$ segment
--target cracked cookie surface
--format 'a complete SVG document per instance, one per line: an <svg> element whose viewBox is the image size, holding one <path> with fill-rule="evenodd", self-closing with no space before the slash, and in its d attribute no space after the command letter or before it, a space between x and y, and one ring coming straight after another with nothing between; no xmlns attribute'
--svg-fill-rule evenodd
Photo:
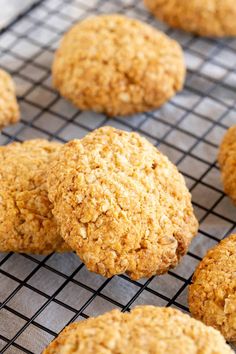
<svg viewBox="0 0 236 354"><path fill-rule="evenodd" d="M56 54L53 65L53 82L56 89L66 98L71 101L79 108L83 110L87 109L105 113L110 116L121 115L128 115L153 109L160 106L182 88L185 75L185 66L182 51L178 43L155 29L139 21L119 15L104 15L87 19L75 25L66 33Z"/></svg>
<svg viewBox="0 0 236 354"><path fill-rule="evenodd" d="M214 329L206 326L200 322L175 309L150 306L142 306L134 308L130 313L121 313L117 309L96 318L91 318L78 323L69 324L59 335L43 352L43 354L80 354L85 353L110 354L114 353L124 354L128 353L139 354L226 354L233 354L233 350L227 345L222 335Z"/></svg>
<svg viewBox="0 0 236 354"><path fill-rule="evenodd" d="M230 197L236 205L236 125L228 129L228 130L224 136L219 149L218 160L220 166L221 172L221 176L224 188L225 193Z"/></svg>
<svg viewBox="0 0 236 354"><path fill-rule="evenodd" d="M15 88L14 83L12 79L9 74L4 71L5 70L0 69L0 129L10 124L13 124L19 121L20 114L19 113L19 109L16 98L15 93Z"/></svg>
<svg viewBox="0 0 236 354"><path fill-rule="evenodd" d="M49 200L46 185L46 169L51 159L55 158L61 145L60 144L39 139L35 139L20 143L16 142L5 146L0 146L0 252L17 252L26 253L47 254L56 251L63 251L70 250L58 233L56 222L51 212L52 206Z"/></svg>
<svg viewBox="0 0 236 354"><path fill-rule="evenodd" d="M204 36L213 36L217 37L232 36L236 36L236 24L235 20L236 14L236 5L235 0L158 0L144 0L144 3L157 18L164 21L174 28L182 29L188 32L192 32Z"/></svg>
<svg viewBox="0 0 236 354"><path fill-rule="evenodd" d="M185 184L183 177L169 160L145 139L137 134L118 130L111 127L104 127L94 131L82 139L72 141L64 145L60 151L60 156L50 165L48 182L49 198L54 205L53 212L60 227L62 236L66 241L78 254L90 271L96 272L108 277L117 274L126 272L134 279L164 273L170 268L176 266L181 256L185 254L192 239L196 234L198 226L191 203L191 196Z"/></svg>
<svg viewBox="0 0 236 354"><path fill-rule="evenodd" d="M236 342L236 234L234 234L220 242L221 243L210 250L209 251L200 263L193 276L193 283L189 288L189 302L190 310L194 317L202 321L206 324L214 327L220 331L224 335L227 340Z"/></svg>

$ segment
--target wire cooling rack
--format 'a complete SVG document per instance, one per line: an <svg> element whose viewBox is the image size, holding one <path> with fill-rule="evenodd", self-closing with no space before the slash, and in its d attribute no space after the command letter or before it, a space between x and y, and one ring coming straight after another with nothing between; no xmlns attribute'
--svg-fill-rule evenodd
<svg viewBox="0 0 236 354"><path fill-rule="evenodd" d="M0 352L9 354L26 353L39 353L68 323L94 316L115 308L125 311L138 304L150 304L162 306L173 306L188 312L187 297L187 288L196 265L207 250L235 229L235 209L222 191L216 158L219 142L229 126L236 123L236 51L236 39L222 40L204 39L170 29L165 25L156 21L144 8L141 0L46 0L34 5L1 32L0 41L0 66L9 71L13 76L16 83L22 114L21 123L5 129L0 136L0 144L6 144L14 140L22 140L39 137L64 142L73 138L80 138L90 131L103 125L111 125L121 129L134 130L145 136L171 159L185 176L188 186L192 192L195 211L200 221L200 231L180 265L166 275L132 282L125 274L107 279L89 272L75 254L53 254L46 257L20 254L0 254ZM180 42L184 49L188 70L187 78L184 90L160 109L150 113L137 115L131 118L117 118L110 120L104 115L78 111L58 95L51 87L50 67L54 52L63 33L75 22L90 15L117 12L143 20L162 30Z"/></svg>

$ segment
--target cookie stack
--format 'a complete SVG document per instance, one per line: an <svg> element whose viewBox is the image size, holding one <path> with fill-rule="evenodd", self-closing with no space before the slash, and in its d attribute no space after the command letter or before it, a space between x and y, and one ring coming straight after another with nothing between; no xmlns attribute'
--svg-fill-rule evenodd
<svg viewBox="0 0 236 354"><path fill-rule="evenodd" d="M192 239L197 231L198 224L193 212L190 196L182 176L170 161L145 139L136 134L118 130L111 127L104 127L94 131L80 140L73 140L64 145L42 140L33 140L22 143L13 143L0 148L1 174L0 195L1 199L0 250L7 251L46 254L56 251L75 251L90 270L107 277L125 272L133 279L164 273L178 264L181 257L185 254ZM164 353L168 350L175 354L174 348L182 343L182 352L191 353L194 345L199 351L207 345L208 353L214 353L215 343L220 347L218 353L232 353L218 332L183 314L176 310L144 306L136 309L129 315L114 311L96 319L68 326L57 339L50 344L45 353L62 353L65 346L76 346L76 353L90 352L99 352L101 337L105 345L110 345L111 353L123 346L126 353L129 347L138 348L144 344L147 349L146 353L152 352L152 346L160 345L159 353ZM236 303L235 292L236 281L235 234L209 252L197 268L189 292L190 311L197 319L220 330L226 339L234 341L236 337L235 314ZM119 328L119 335L125 342L113 339L114 331L109 335L105 325ZM87 330L92 330L93 326L97 327L101 333L96 332L93 338L86 336ZM232 133L232 128L225 138L221 148L220 159L224 153L224 147ZM144 343L137 341L137 331L144 333ZM172 323L179 323L178 333ZM230 159L236 151L232 148ZM129 333L129 339L125 339L125 333ZM169 335L174 336L169 344Z"/></svg>
<svg viewBox="0 0 236 354"><path fill-rule="evenodd" d="M190 195L183 177L172 163L148 141L136 133L125 132L111 127L104 127L96 130L79 140L70 141L64 145L40 139L18 142L0 147L0 252L19 252L41 254L57 252L75 251L90 271L109 277L126 272L133 280L164 273L177 265L185 254L198 229L198 223L194 214ZM182 50L177 42L144 23L118 15L92 17L75 25L64 37L55 57L52 70L54 87L81 110L89 109L112 116L129 115L157 108L182 89L186 72ZM195 272L192 283L189 288L189 303L194 319L174 309L145 306L136 308L130 313L121 313L116 310L101 316L70 325L45 349L44 354L63 353L151 353L162 354L198 353L221 354L234 353L224 340L236 341L236 235L232 235L207 253ZM235 13L231 0L219 3L213 0L203 1L175 1L145 0L146 4L155 15L173 26L204 35L224 36L236 34L236 27L231 20ZM236 203L236 127L227 132L220 149L219 159L225 191ZM14 85L8 74L0 70L0 128L19 120L19 111L15 97Z"/></svg>
<svg viewBox="0 0 236 354"><path fill-rule="evenodd" d="M197 232L198 224L193 212L190 196L182 176L170 161L145 139L136 134L118 130L110 127L103 127L93 132L82 139L71 141L63 146L57 143L40 140L33 140L22 143L15 143L0 148L0 164L1 174L0 195L1 199L0 210L1 219L0 226L0 251L30 252L44 254L71 249L75 251L90 270L107 277L126 272L133 279L164 273L178 264L181 257L185 254L192 239Z"/></svg>

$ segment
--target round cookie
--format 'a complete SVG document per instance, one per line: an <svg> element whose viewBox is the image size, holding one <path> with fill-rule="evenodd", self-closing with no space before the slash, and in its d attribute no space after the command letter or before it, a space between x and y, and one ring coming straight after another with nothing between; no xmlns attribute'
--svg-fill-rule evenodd
<svg viewBox="0 0 236 354"><path fill-rule="evenodd" d="M73 26L63 38L60 47L56 53L52 70L54 87L66 98L71 101L82 110L92 110L100 112L104 112L110 116L121 115L128 115L153 109L160 106L169 99L178 91L182 89L185 76L185 66L182 51L178 43L155 29L139 21L119 15L103 15L87 19Z"/></svg>
<svg viewBox="0 0 236 354"><path fill-rule="evenodd" d="M47 195L46 180L47 175L46 171L48 163L57 156L61 144L38 139L34 139L20 143L16 142L8 145L0 147L0 252L7 252L11 251L25 253L47 254L56 251L67 251L69 248L59 234L56 223L51 211L52 207Z"/></svg>
<svg viewBox="0 0 236 354"><path fill-rule="evenodd" d="M0 69L0 128L2 128L10 124L12 124L18 122L20 114L19 113L19 108L16 99L15 93L15 89L13 81L9 74L8 74L4 71Z"/></svg>
<svg viewBox="0 0 236 354"><path fill-rule="evenodd" d="M72 141L64 145L57 160L53 162L49 169L48 182L49 198L54 205L53 212L60 227L62 236L66 241L78 254L89 270L96 272L108 277L117 274L126 272L133 279L164 273L170 268L176 266L181 256L185 254L192 239L197 232L198 224L193 212L190 195L185 184L184 179L177 169L170 161L145 139L137 134L118 130L111 127L104 127L94 131L82 139Z"/></svg>
<svg viewBox="0 0 236 354"><path fill-rule="evenodd" d="M174 28L178 28L186 31L195 33L204 36L224 37L225 36L236 36L236 24L235 20L236 14L236 4L235 0L157 0L144 0L144 2L151 12L159 19L164 21Z"/></svg>
<svg viewBox="0 0 236 354"><path fill-rule="evenodd" d="M225 193L229 195L235 205L236 203L236 168L235 170L236 162L236 125L227 130L225 135L220 146L218 157L218 161L220 166L222 179Z"/></svg>
<svg viewBox="0 0 236 354"><path fill-rule="evenodd" d="M223 337L219 332L212 328L206 326L200 322L191 318L178 310L170 308L163 308L151 306L141 306L135 308L129 313L122 313L118 310L114 310L96 318L92 318L76 323L71 324L64 329L59 335L43 352L43 354L88 354L92 353L101 354L110 354L114 353L125 354L129 353L138 354L201 354L233 354L233 350L227 345Z"/></svg>
<svg viewBox="0 0 236 354"><path fill-rule="evenodd" d="M189 288L189 304L190 310L194 317L202 321L206 324L214 327L220 331L228 341L236 341L236 234L234 234L220 242L220 243L209 251L200 263L193 276L193 283Z"/></svg>

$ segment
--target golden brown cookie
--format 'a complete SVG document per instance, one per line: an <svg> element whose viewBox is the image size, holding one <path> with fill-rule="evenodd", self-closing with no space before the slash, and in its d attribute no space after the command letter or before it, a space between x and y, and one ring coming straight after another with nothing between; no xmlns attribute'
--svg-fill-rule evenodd
<svg viewBox="0 0 236 354"><path fill-rule="evenodd" d="M228 341L236 341L236 234L234 234L220 242L220 243L209 251L200 263L193 276L193 283L189 288L189 304L190 310L194 317L202 321L206 324L214 327L220 331Z"/></svg>
<svg viewBox="0 0 236 354"><path fill-rule="evenodd" d="M236 4L235 0L157 0L144 0L144 3L157 18L164 21L174 28L182 29L188 32L192 32L204 36L213 36L217 37L232 36L236 36Z"/></svg>
<svg viewBox="0 0 236 354"><path fill-rule="evenodd" d="M220 146L218 157L219 164L220 166L223 184L225 193L229 195L236 205L236 125L227 130L225 135Z"/></svg>
<svg viewBox="0 0 236 354"><path fill-rule="evenodd" d="M0 252L7 252L9 251L27 253L46 254L56 251L67 251L69 248L60 236L57 227L56 223L51 211L52 205L49 200L46 187L47 169L48 163L57 156L60 144L53 142L49 142L45 140L36 139L27 141L23 143L12 143L6 146L0 147Z"/></svg>
<svg viewBox="0 0 236 354"><path fill-rule="evenodd" d="M185 75L185 67L182 50L176 41L170 39L166 35L139 21L119 15L103 15L87 19L73 26L63 38L60 47L56 53L53 65L53 82L56 89L66 98L71 101L79 108L83 110L92 110L106 113L110 116L131 114L150 110L160 106L182 88Z"/></svg>
<svg viewBox="0 0 236 354"><path fill-rule="evenodd" d="M233 350L227 345L223 337L219 332L212 328L207 326L183 313L178 310L170 308L163 308L151 306L140 306L132 310L131 313L122 313L118 310L114 310L96 318L91 318L81 322L71 324L64 329L59 335L43 352L43 354L95 354L125 354L129 353L136 354L224 354L233 354Z"/></svg>
<svg viewBox="0 0 236 354"><path fill-rule="evenodd" d="M53 212L60 226L62 235L71 248L76 251L89 270L96 272L108 277L125 272L133 279L164 273L170 268L176 266L181 256L185 254L193 237L197 233L198 224L193 212L191 201L191 196L187 189L183 177L169 160L145 139L137 134L118 130L111 127L104 127L94 131L82 139L69 142L61 150L57 160L53 162L49 172L48 184L49 198L54 204Z"/></svg>
<svg viewBox="0 0 236 354"><path fill-rule="evenodd" d="M2 127L18 122L20 116L19 112L19 108L16 99L15 93L15 89L13 81L9 74L8 74L4 71L0 69L0 128L4 128Z"/></svg>

